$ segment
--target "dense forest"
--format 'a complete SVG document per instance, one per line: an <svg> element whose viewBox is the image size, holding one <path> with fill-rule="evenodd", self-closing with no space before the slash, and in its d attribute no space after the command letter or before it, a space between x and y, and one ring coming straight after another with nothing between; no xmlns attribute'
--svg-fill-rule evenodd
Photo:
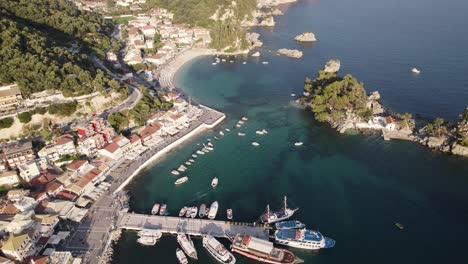
<svg viewBox="0 0 468 264"><path fill-rule="evenodd" d="M0 83L6 84L15 82L19 85L24 96L28 96L32 93L50 89L61 90L65 96L76 96L98 91L105 93L105 89L109 80L107 75L93 66L88 57L91 52L103 56L102 50L109 50L118 49L120 44L109 36L114 27L111 23L103 19L100 15L79 10L71 3L65 0L17 0L13 1L0 1Z"/></svg>

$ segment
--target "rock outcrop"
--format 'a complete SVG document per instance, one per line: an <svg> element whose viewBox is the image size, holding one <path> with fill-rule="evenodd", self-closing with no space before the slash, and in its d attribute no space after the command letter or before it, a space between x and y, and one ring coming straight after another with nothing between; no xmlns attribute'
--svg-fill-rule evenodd
<svg viewBox="0 0 468 264"><path fill-rule="evenodd" d="M468 157L468 147L465 147L455 143L452 145L452 149L451 152L456 155L459 155Z"/></svg>
<svg viewBox="0 0 468 264"><path fill-rule="evenodd" d="M314 33L310 32L305 32L299 35L294 38L296 41L303 42L313 42L317 41L316 37L315 37Z"/></svg>
<svg viewBox="0 0 468 264"><path fill-rule="evenodd" d="M380 114L384 113L384 109L380 103L378 102L380 99L380 95L378 91L374 91L368 96L368 100L366 104L366 108L370 109L374 115Z"/></svg>
<svg viewBox="0 0 468 264"><path fill-rule="evenodd" d="M446 138L444 137L429 137L427 140L427 146L430 148L438 149L442 147L442 145L446 142Z"/></svg>
<svg viewBox="0 0 468 264"><path fill-rule="evenodd" d="M339 71L340 67L340 60L336 59L332 59L328 61L325 66L324 71L328 73L335 73Z"/></svg>
<svg viewBox="0 0 468 264"><path fill-rule="evenodd" d="M257 1L257 5L259 8L266 7L270 7L277 6L277 5L289 3L295 2L298 0L259 0Z"/></svg>
<svg viewBox="0 0 468 264"><path fill-rule="evenodd" d="M246 34L246 38L249 43L251 49L258 48L262 46L263 44L263 42L259 40L260 35L257 33L254 32L250 33L250 32Z"/></svg>
<svg viewBox="0 0 468 264"><path fill-rule="evenodd" d="M282 48L284 49L279 49L277 52L282 55L292 58L301 58L303 56L303 52L298 50L294 50L288 49Z"/></svg>
<svg viewBox="0 0 468 264"><path fill-rule="evenodd" d="M275 26L275 22L273 17L271 16L263 20L259 23L259 26L264 26L271 27Z"/></svg>
<svg viewBox="0 0 468 264"><path fill-rule="evenodd" d="M260 51L259 53L258 51L254 53L250 56L255 57L259 57L260 55Z"/></svg>

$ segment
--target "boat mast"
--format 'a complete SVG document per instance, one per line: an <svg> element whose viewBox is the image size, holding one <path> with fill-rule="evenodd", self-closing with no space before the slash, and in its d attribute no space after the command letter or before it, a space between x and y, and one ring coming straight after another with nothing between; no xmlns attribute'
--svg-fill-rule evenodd
<svg viewBox="0 0 468 264"><path fill-rule="evenodd" d="M284 197L284 211L286 211L287 207L287 199L285 195Z"/></svg>
<svg viewBox="0 0 468 264"><path fill-rule="evenodd" d="M269 217L270 214L270 211L269 204L267 204L267 208L266 213Z"/></svg>

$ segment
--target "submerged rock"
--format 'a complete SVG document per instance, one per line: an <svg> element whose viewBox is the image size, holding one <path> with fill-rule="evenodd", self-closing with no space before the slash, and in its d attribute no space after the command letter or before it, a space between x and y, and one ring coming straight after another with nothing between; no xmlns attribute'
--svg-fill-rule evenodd
<svg viewBox="0 0 468 264"><path fill-rule="evenodd" d="M324 71L328 73L335 73L339 71L340 67L340 60L336 59L332 59L328 61L325 66Z"/></svg>
<svg viewBox="0 0 468 264"><path fill-rule="evenodd" d="M293 58L301 58L303 56L303 52L298 50L294 50L288 49L282 48L284 49L279 49L277 52L282 55Z"/></svg>
<svg viewBox="0 0 468 264"><path fill-rule="evenodd" d="M305 32L299 35L294 38L296 41L303 42L314 42L316 41L316 37L315 37L314 33L310 32Z"/></svg>

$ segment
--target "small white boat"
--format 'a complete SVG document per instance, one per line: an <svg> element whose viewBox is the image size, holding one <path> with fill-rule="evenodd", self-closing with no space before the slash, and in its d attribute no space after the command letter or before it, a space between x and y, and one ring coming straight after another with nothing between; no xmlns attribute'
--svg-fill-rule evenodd
<svg viewBox="0 0 468 264"><path fill-rule="evenodd" d="M251 144L254 146L259 146L261 145L257 142L252 142Z"/></svg>
<svg viewBox="0 0 468 264"><path fill-rule="evenodd" d="M269 62L265 61L263 61L262 64L267 65L265 64L269 64Z"/></svg>
<svg viewBox="0 0 468 264"><path fill-rule="evenodd" d="M217 177L215 176L212 180L211 185L213 188L217 187L218 183L218 181L219 181Z"/></svg>
<svg viewBox="0 0 468 264"><path fill-rule="evenodd" d="M184 183L189 180L188 179L188 178L187 176L183 176L185 177L180 178L175 181L175 185L179 185Z"/></svg>
<svg viewBox="0 0 468 264"><path fill-rule="evenodd" d="M185 206L182 208L181 209L179 213L179 217L183 217L186 213L186 212L188 209L189 208Z"/></svg>
<svg viewBox="0 0 468 264"><path fill-rule="evenodd" d="M240 128L242 126L240 124L236 124L236 128Z"/></svg>
<svg viewBox="0 0 468 264"><path fill-rule="evenodd" d="M213 144L210 142L208 142L207 145L211 147L213 147Z"/></svg>
<svg viewBox="0 0 468 264"><path fill-rule="evenodd" d="M179 175L180 174L179 171L175 170L173 170L170 172L174 175Z"/></svg>
<svg viewBox="0 0 468 264"><path fill-rule="evenodd" d="M191 158L190 157L189 162L194 163L195 161L195 160Z"/></svg>
<svg viewBox="0 0 468 264"><path fill-rule="evenodd" d="M139 231L138 234L139 237L151 237L156 239L160 239L162 237L162 233L161 230L145 229L143 229Z"/></svg>
<svg viewBox="0 0 468 264"><path fill-rule="evenodd" d="M185 165L180 165L178 169L178 171L182 172L186 171L187 167L183 166Z"/></svg>
<svg viewBox="0 0 468 264"><path fill-rule="evenodd" d="M421 71L416 68L413 68L411 69L412 73L419 74L420 72Z"/></svg>
<svg viewBox="0 0 468 264"><path fill-rule="evenodd" d="M210 151L214 150L215 149L209 146L206 146L205 148Z"/></svg>
<svg viewBox="0 0 468 264"><path fill-rule="evenodd" d="M166 213L167 204L162 204L159 212L160 215L165 215Z"/></svg>
<svg viewBox="0 0 468 264"><path fill-rule="evenodd" d="M219 206L217 201L216 201L212 203L209 210L208 217L209 219L213 220L216 216L218 208L218 206Z"/></svg>
<svg viewBox="0 0 468 264"><path fill-rule="evenodd" d="M195 158L199 157L195 154L192 154L193 159L194 158Z"/></svg>
<svg viewBox="0 0 468 264"><path fill-rule="evenodd" d="M242 117L241 120L246 121L249 119L246 117Z"/></svg>
<svg viewBox="0 0 468 264"><path fill-rule="evenodd" d="M152 208L151 214L152 213L153 215L157 215L159 211L160 207L160 204L159 203L155 203Z"/></svg>
<svg viewBox="0 0 468 264"><path fill-rule="evenodd" d="M233 63L235 61L231 60L230 59L230 63Z"/></svg>
<svg viewBox="0 0 468 264"><path fill-rule="evenodd" d="M291 97L295 97L296 95L297 94L293 93L292 92Z"/></svg>
<svg viewBox="0 0 468 264"><path fill-rule="evenodd" d="M225 131L230 132L228 131L232 131L228 128L226 128Z"/></svg>
<svg viewBox="0 0 468 264"><path fill-rule="evenodd" d="M188 207L185 214L185 217L188 218L191 216L191 207Z"/></svg>
<svg viewBox="0 0 468 264"><path fill-rule="evenodd" d="M244 121L240 120L237 122L240 124L244 124Z"/></svg>
<svg viewBox="0 0 468 264"><path fill-rule="evenodd" d="M232 209L227 209L227 218L230 220L232 220L233 216L233 212Z"/></svg>
<svg viewBox="0 0 468 264"><path fill-rule="evenodd" d="M152 237L146 236L144 236L139 238L138 237L137 242L143 245L150 246L152 246L156 244L157 240L157 239Z"/></svg>
<svg viewBox="0 0 468 264"><path fill-rule="evenodd" d="M189 263L187 258L184 252L178 248L177 247L176 254L177 258L180 264L187 264Z"/></svg>
<svg viewBox="0 0 468 264"><path fill-rule="evenodd" d="M217 65L217 63L215 62L213 62L212 65Z"/></svg>
<svg viewBox="0 0 468 264"><path fill-rule="evenodd" d="M195 218L198 212L198 208L197 206L193 206L191 209L191 213L190 216L191 218Z"/></svg>
<svg viewBox="0 0 468 264"><path fill-rule="evenodd" d="M204 155L206 153L201 150L197 150L197 152L196 153L200 155Z"/></svg>
<svg viewBox="0 0 468 264"><path fill-rule="evenodd" d="M268 134L268 131L266 129L262 129L263 134Z"/></svg>
<svg viewBox="0 0 468 264"><path fill-rule="evenodd" d="M214 139L218 140L219 138L215 136Z"/></svg>
<svg viewBox="0 0 468 264"><path fill-rule="evenodd" d="M225 134L223 133L225 132L221 131L218 133L223 136Z"/></svg>
<svg viewBox="0 0 468 264"><path fill-rule="evenodd" d="M185 164L190 166L192 163L188 161L186 162L185 163Z"/></svg>
<svg viewBox="0 0 468 264"><path fill-rule="evenodd" d="M256 134L261 135L265 134L264 133L262 130L258 130L257 129Z"/></svg>
<svg viewBox="0 0 468 264"><path fill-rule="evenodd" d="M201 150L205 153L209 153L211 151L205 147Z"/></svg>
<svg viewBox="0 0 468 264"><path fill-rule="evenodd" d="M303 144L303 142L295 142L294 145L297 146L302 146Z"/></svg>
<svg viewBox="0 0 468 264"><path fill-rule="evenodd" d="M245 65L247 63L245 62L241 63Z"/></svg>
<svg viewBox="0 0 468 264"><path fill-rule="evenodd" d="M245 136L247 134L240 132L238 132L238 136Z"/></svg>

